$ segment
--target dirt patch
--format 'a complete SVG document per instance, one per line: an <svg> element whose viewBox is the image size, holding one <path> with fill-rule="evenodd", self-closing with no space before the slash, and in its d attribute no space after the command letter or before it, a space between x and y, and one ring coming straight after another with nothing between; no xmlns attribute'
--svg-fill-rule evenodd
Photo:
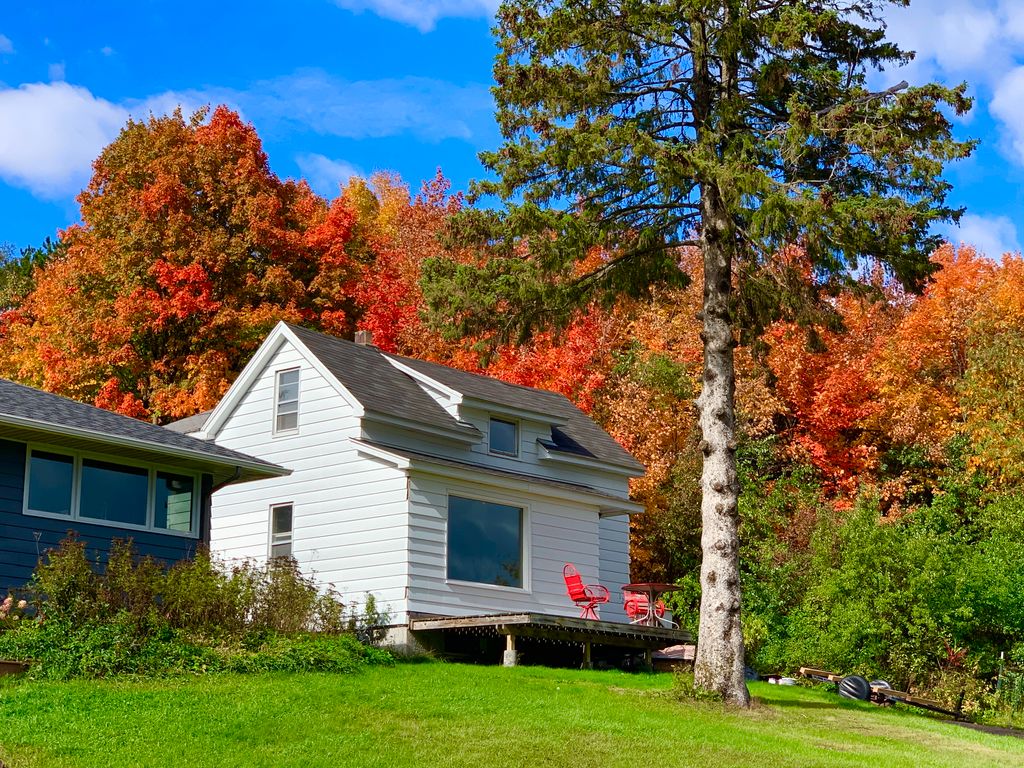
<svg viewBox="0 0 1024 768"><path fill-rule="evenodd" d="M1024 739L1024 730L1019 729L984 725L972 723L955 721L952 724L972 730L995 735L1001 735Z"/></svg>

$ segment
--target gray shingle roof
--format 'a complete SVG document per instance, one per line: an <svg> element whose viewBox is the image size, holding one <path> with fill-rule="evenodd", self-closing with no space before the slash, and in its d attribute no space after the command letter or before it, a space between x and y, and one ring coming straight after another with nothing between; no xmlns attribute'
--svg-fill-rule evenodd
<svg viewBox="0 0 1024 768"><path fill-rule="evenodd" d="M212 412L212 409L164 425L164 428L180 434L187 434L201 430Z"/></svg>
<svg viewBox="0 0 1024 768"><path fill-rule="evenodd" d="M156 452L187 452L206 458L219 465L241 463L251 467L264 466L272 474L280 474L281 468L271 463L129 417L0 378L0 423L6 416L21 420L29 420L42 428L83 430L101 439L108 438L113 442L127 440L146 444L147 448Z"/></svg>
<svg viewBox="0 0 1024 768"><path fill-rule="evenodd" d="M548 449L597 459L605 462L640 469L641 465L605 431L563 395L545 390L507 383L489 376L467 372L441 365L405 357L391 356L403 364L470 398L497 403L523 410L555 416L565 420L566 424L552 428L552 440L544 443Z"/></svg>
<svg viewBox="0 0 1024 768"><path fill-rule="evenodd" d="M551 441L544 442L547 448L642 471L642 466L606 432L563 395L539 389L506 383L494 378L412 358L385 354L375 347L362 345L292 325L288 325L300 340L337 378L367 410L437 427L461 431L469 435L479 435L478 430L458 422L423 390L411 377L400 371L387 361L388 357L470 398L549 416L563 424L553 428Z"/></svg>
<svg viewBox="0 0 1024 768"><path fill-rule="evenodd" d="M299 339L362 405L366 410L472 436L479 436L478 430L458 422L434 400L410 377L399 371L387 361L376 347L363 345L289 324L290 328Z"/></svg>

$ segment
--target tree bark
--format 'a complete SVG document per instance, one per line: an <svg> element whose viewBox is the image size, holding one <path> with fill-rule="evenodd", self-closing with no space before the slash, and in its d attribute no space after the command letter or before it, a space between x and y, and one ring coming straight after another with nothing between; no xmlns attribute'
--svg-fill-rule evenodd
<svg viewBox="0 0 1024 768"><path fill-rule="evenodd" d="M701 236L704 266L703 322L704 370L702 390L697 402L704 454L702 477L702 552L700 624L694 672L696 688L717 692L727 703L749 707L750 699L744 676L745 657L741 623L741 590L739 576L738 504L739 484L736 469L734 344L731 320L733 229L720 193L713 184L702 189L703 226Z"/></svg>

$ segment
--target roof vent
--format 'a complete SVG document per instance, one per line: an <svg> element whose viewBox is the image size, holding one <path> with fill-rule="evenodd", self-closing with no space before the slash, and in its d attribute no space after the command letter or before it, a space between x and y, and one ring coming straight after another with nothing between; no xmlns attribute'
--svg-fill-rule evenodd
<svg viewBox="0 0 1024 768"><path fill-rule="evenodd" d="M355 332L354 339L355 343L364 346L373 346L372 339L372 332L368 330L359 330Z"/></svg>

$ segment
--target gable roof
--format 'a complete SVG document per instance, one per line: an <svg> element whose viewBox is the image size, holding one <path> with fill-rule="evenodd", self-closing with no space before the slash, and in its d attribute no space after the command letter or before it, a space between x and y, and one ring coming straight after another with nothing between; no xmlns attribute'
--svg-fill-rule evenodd
<svg viewBox="0 0 1024 768"><path fill-rule="evenodd" d="M289 474L287 470L269 462L145 422L0 378L0 428L6 427L2 434L18 438L45 435L63 442L76 440L113 445L138 452L171 456L189 461L245 470L249 479Z"/></svg>
<svg viewBox="0 0 1024 768"><path fill-rule="evenodd" d="M296 326L288 325L298 338L367 410L450 430L454 428L479 438L480 432L474 427L458 422L408 375L387 361L394 361L467 398L551 417L553 439L544 442L544 447L554 452L567 453L643 472L643 466L604 430L563 395L541 389L507 383L495 378L413 358L385 353L373 346L363 345Z"/></svg>
<svg viewBox="0 0 1024 768"><path fill-rule="evenodd" d="M378 348L356 343L291 324L286 324L298 339L358 401L368 411L450 431L461 432L468 437L479 438L482 434L474 427L457 421L410 377L394 368Z"/></svg>

